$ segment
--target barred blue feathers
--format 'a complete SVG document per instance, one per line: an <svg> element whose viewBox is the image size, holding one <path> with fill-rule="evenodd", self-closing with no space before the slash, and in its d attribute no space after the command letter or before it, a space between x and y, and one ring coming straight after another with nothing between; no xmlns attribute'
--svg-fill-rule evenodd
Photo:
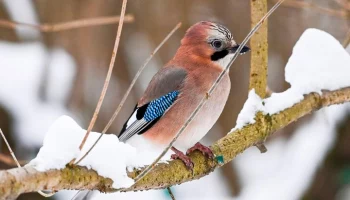
<svg viewBox="0 0 350 200"><path fill-rule="evenodd" d="M145 113L144 118L147 122L153 121L155 119L163 115L166 110L173 104L177 97L179 93L178 91L173 91L157 99L150 102Z"/></svg>
<svg viewBox="0 0 350 200"><path fill-rule="evenodd" d="M140 107L136 107L133 113L129 119L125 124L119 136L119 140L124 142L134 135L137 134L141 134L146 131L154 125L159 119L171 106L175 101L179 94L179 91L173 91L159 98L152 101L147 104Z"/></svg>

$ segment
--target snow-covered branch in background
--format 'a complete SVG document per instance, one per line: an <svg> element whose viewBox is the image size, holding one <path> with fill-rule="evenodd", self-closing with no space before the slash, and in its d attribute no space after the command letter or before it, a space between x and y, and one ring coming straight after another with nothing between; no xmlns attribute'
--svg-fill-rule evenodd
<svg viewBox="0 0 350 200"><path fill-rule="evenodd" d="M349 76L350 72L350 58L349 54L335 38L328 33L315 29L308 29L301 37L293 49L293 53L289 60L285 69L285 78L287 82L291 84L290 88L284 92L280 93L273 93L269 98L263 99L256 95L254 90L251 90L247 100L237 119L236 126L233 130L240 129L245 125L255 123L255 114L260 111L265 114L273 115L294 105L304 99L304 95L314 92L322 94L322 90L332 91L350 86L350 80Z"/></svg>
<svg viewBox="0 0 350 200"><path fill-rule="evenodd" d="M117 169L113 172L95 166L99 163L86 163L87 168L79 166L67 166L61 169L67 162L68 158L59 160L61 153L66 155L61 148L57 149L51 146L49 141L56 137L55 141L67 139L64 135L69 134L69 138L75 138L72 134L80 132L81 128L75 125L69 118L58 127L75 127L76 131L60 130L54 126L49 132L48 139L44 141L44 145L35 161L23 168L0 171L0 196L5 198L14 197L22 193L44 189L52 189L56 190L67 189L95 189L103 192L120 191L130 191L162 188L200 178L226 163L255 143L264 139L276 131L284 127L303 116L324 107L336 104L341 104L350 101L350 83L344 78L350 67L350 57L336 40L326 33L314 29L306 31L294 49L286 70L286 78L291 84L291 88L284 93L274 94L269 98L262 100L257 98L252 91L248 100L240 114L237 126L231 133L210 146L217 157L218 162L206 158L198 152L193 152L190 156L194 162L194 169L193 173L187 170L181 161L177 160L159 164L146 176L131 188L121 188L117 186L126 186L124 180L128 181L136 177L141 170L127 171L125 179L120 178L116 179ZM127 159L113 154L119 154L102 150L110 148L114 145L119 146L116 136L110 136L115 138L113 144L107 143L101 147L101 152L112 154L108 160L100 162L109 166L106 162L115 162L115 168L128 166ZM39 166L51 166L48 159L45 155L50 155L58 169L49 169ZM65 147L70 149L78 155L79 151L75 151L77 145L74 139ZM141 157L128 154L131 158L137 160ZM132 151L132 147L125 145L121 149L128 149ZM99 175L89 167L98 170ZM335 83L323 83L335 80ZM264 114L256 115L257 111ZM96 156L100 155L96 149ZM48 149L45 143L50 144ZM332 91L323 91L322 89L330 90ZM61 133L66 131L70 133Z"/></svg>
<svg viewBox="0 0 350 200"><path fill-rule="evenodd" d="M33 42L13 43L0 40L0 104L11 116L14 120L12 126L16 135L16 139L20 142L19 146L22 148L35 149L41 146L48 127L60 116L64 114L73 115L65 106L69 95L76 72L76 67L75 62L71 55L64 50L60 48L47 49L41 42ZM5 0L3 2L12 20L34 24L38 24L38 18L32 1L21 0L17 1ZM18 37L25 41L38 39L42 36L38 30L25 28L21 27L17 27L16 32ZM44 88L45 97L39 96ZM47 82L43 81L45 76L47 76Z"/></svg>
<svg viewBox="0 0 350 200"><path fill-rule="evenodd" d="M13 126L17 137L22 147L40 147L46 131L49 126L62 114L71 114L64 106L71 87L75 72L75 64L73 58L68 53L61 49L55 49L48 53L43 46L39 43L14 44L0 41L0 86L0 103L12 116L14 120ZM41 81L47 67L51 68L48 73L49 78L46 87L47 100L44 102L39 98Z"/></svg>
<svg viewBox="0 0 350 200"><path fill-rule="evenodd" d="M238 199L240 200L257 199L265 200L276 199L292 200L301 198L305 191L310 187L311 181L330 150L332 149L337 136L337 127L345 118L350 112L350 104L345 104L328 107L316 112L314 116L295 130L291 138L279 137L267 142L270 150L269 153L262 156L252 149L248 149L244 154L236 158L234 164L239 174L243 189ZM350 44L347 49L347 52L350 53ZM263 183L264 187L260 187Z"/></svg>
<svg viewBox="0 0 350 200"><path fill-rule="evenodd" d="M13 1L11 0L4 0L3 2L10 16L13 21L22 22L32 24L38 24L38 17L37 15L32 1L22 0ZM16 30L17 36L23 40L37 39L41 37L39 30L27 27L16 26Z"/></svg>

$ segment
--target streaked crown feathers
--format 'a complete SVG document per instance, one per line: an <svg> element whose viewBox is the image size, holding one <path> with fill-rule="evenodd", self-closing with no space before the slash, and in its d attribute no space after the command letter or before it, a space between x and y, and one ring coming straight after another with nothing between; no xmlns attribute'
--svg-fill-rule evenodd
<svg viewBox="0 0 350 200"><path fill-rule="evenodd" d="M220 24L212 22L206 21L202 21L195 24L188 29L181 43L184 45L189 44L194 44L198 42L210 41L211 40L216 39L220 39L228 41L232 41L233 37L230 31L224 26Z"/></svg>

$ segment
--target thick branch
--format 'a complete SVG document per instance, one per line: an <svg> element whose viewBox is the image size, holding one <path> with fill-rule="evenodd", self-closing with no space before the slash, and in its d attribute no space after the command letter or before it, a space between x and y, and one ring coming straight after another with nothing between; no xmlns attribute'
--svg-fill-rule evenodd
<svg viewBox="0 0 350 200"><path fill-rule="evenodd" d="M249 86L249 90L254 88L256 93L262 98L265 98L266 94L267 81L268 47L268 23L266 19L261 27L251 39L250 44L252 50L251 55L250 81ZM252 29L267 12L267 0L261 0L257 1L255 0L251 0L251 23Z"/></svg>
<svg viewBox="0 0 350 200"><path fill-rule="evenodd" d="M269 136L273 133L305 115L324 107L350 101L350 88L345 88L335 91L329 92L325 92L321 95L314 93L305 96L304 100L285 110L277 114L271 116L261 114L256 116L256 123L245 126L243 129L237 130L229 134L212 145L212 149L215 155L224 157L223 164L227 163L240 153L257 142ZM54 190L69 189L83 189L98 190L104 192L112 192L116 190L111 188L112 180L99 176L95 171L87 169L83 167L67 167L61 170L50 170L46 172L39 172L31 167L26 167L0 171L0 199L9 199L14 198L22 193L48 189ZM120 191L131 191L163 188L200 178L208 174L222 165L207 159L198 152L193 152L190 156L195 164L193 174L187 170L181 161L177 160L172 161L167 164L159 164L146 176L141 180L132 188L124 189L120 189ZM134 178L140 171L129 172L129 177Z"/></svg>
<svg viewBox="0 0 350 200"><path fill-rule="evenodd" d="M262 98L266 97L267 80L268 50L268 23L266 19L257 32L252 36L250 43L252 51L251 54L250 80L249 83L249 91L254 88L256 93ZM267 11L267 0L262 0L258 1L254 0L251 0L251 27L254 28L256 23L259 22L262 17L266 15ZM263 140L256 143L255 146L259 149L261 153L266 153L267 149L263 143Z"/></svg>

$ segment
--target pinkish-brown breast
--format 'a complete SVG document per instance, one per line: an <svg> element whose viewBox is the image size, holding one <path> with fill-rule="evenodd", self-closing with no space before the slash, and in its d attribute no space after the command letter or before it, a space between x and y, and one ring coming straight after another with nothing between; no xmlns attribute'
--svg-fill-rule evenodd
<svg viewBox="0 0 350 200"><path fill-rule="evenodd" d="M168 145L195 109L212 85L223 69L217 65L199 66L193 66L186 68L188 73L183 87L181 91L180 95L176 101L172 106L154 126L145 133L142 136L149 141L158 145ZM180 149L185 150L192 146L197 142L208 132L218 119L226 103L230 90L230 80L228 74L225 74L218 86L197 115L178 139L174 146Z"/></svg>

